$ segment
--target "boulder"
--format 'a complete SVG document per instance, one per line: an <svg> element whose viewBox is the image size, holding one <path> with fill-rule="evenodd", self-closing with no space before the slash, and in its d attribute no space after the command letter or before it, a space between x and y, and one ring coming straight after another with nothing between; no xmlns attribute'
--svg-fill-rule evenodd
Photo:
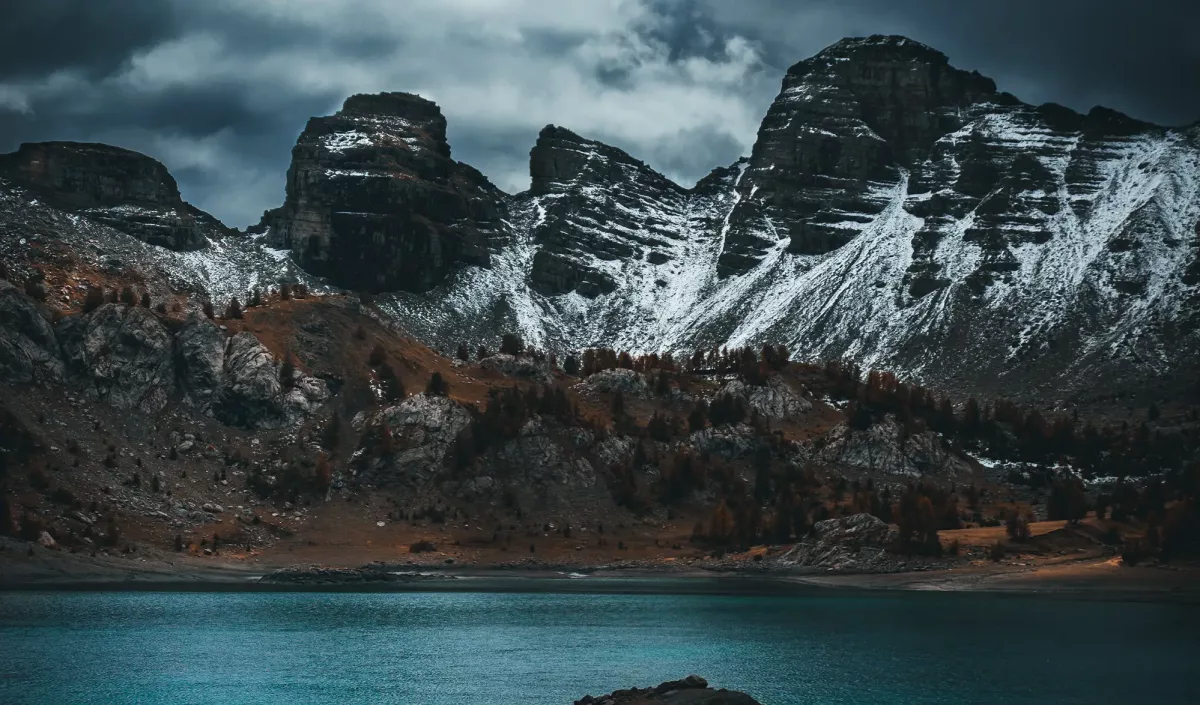
<svg viewBox="0 0 1200 705"><path fill-rule="evenodd" d="M277 427L283 425L284 417L282 387L279 376L279 370L273 355L252 333L242 331L229 340L224 359L221 382L217 392L214 413L217 418L227 424L251 428L260 427Z"/></svg>
<svg viewBox="0 0 1200 705"><path fill-rule="evenodd" d="M364 425L367 429L376 429L386 422L393 439L393 451L390 456L376 457L364 474L364 480L379 486L401 483L411 485L422 484L441 474L452 446L469 426L472 420L468 411L457 402L447 397L417 394L371 416ZM366 433L363 443L372 442L375 433Z"/></svg>
<svg viewBox="0 0 1200 705"><path fill-rule="evenodd" d="M52 382L61 382L64 376L64 367L58 342L47 311L34 300L24 295L8 282L0 279L0 380L16 383L29 383L42 384Z"/></svg>
<svg viewBox="0 0 1200 705"><path fill-rule="evenodd" d="M896 533L890 526L874 516L866 513L818 522L814 526L811 534L778 559L778 564L798 567L819 568L849 572L870 572L889 569L894 562L887 554L887 550L896 540Z"/></svg>
<svg viewBox="0 0 1200 705"><path fill-rule="evenodd" d="M651 688L635 688L615 691L610 694L597 697L588 696L576 701L574 705L761 705L746 693L710 688L706 680L699 676L692 675L680 680L666 682Z"/></svg>
<svg viewBox="0 0 1200 705"><path fill-rule="evenodd" d="M632 398L646 398L650 396L651 390L644 376L635 370L619 368L614 368L601 371L589 376L578 385L589 391L601 393L613 393L620 391L624 396Z"/></svg>
<svg viewBox="0 0 1200 705"><path fill-rule="evenodd" d="M53 549L57 547L57 544L53 537L46 531L42 531L39 536L37 542L41 546L48 549Z"/></svg>
<svg viewBox="0 0 1200 705"><path fill-rule="evenodd" d="M152 413L162 409L175 389L172 335L149 309L121 304L106 304L89 313L63 319L57 330L69 373L92 397L105 400L120 408Z"/></svg>

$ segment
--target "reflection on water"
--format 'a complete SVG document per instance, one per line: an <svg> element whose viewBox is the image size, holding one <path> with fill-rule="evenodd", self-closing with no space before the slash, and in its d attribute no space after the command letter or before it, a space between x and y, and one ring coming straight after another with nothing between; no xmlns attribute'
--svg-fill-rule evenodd
<svg viewBox="0 0 1200 705"><path fill-rule="evenodd" d="M0 703L402 703L406 705L567 704L580 697L699 673L718 686L746 690L768 705L800 703L1200 703L1200 684L1194 670L1200 651L1200 610L1189 606L926 594L849 595L823 592L792 597L479 593L112 593L0 594Z"/></svg>

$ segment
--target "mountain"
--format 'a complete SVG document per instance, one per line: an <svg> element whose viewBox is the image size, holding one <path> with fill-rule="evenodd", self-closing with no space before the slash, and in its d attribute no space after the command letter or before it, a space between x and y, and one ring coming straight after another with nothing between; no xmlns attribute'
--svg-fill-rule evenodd
<svg viewBox="0 0 1200 705"><path fill-rule="evenodd" d="M112 261L220 302L287 281L376 293L378 307L413 336L445 351L465 343L495 346L505 332L518 332L532 345L561 352L588 347L686 353L699 347L786 344L795 359L847 358L957 392L1112 402L1125 392L1195 396L1200 316L1200 125L1169 130L1100 107L1082 115L1059 105L1026 105L986 77L951 66L945 54L901 36L844 39L788 69L749 155L685 188L624 151L554 125L542 129L530 153L531 188L506 195L475 169L452 158L443 115L435 103L406 92L351 96L336 115L311 119L293 149L285 202L242 238L183 200L165 167L148 157L105 145L41 142L0 157L0 208L10 231L36 239L53 234L112 270Z"/></svg>
<svg viewBox="0 0 1200 705"><path fill-rule="evenodd" d="M179 252L206 248L209 238L222 236L231 232L211 216L183 201L175 181L160 162L141 154L109 145L67 142L24 143L17 152L0 156L0 176L41 196L57 207L109 226L147 243Z"/></svg>
<svg viewBox="0 0 1200 705"><path fill-rule="evenodd" d="M553 125L542 130L530 154L531 189L510 196L452 155L438 106L408 93L351 96L336 115L311 120L295 146L285 202L248 233L233 231L183 200L166 167L150 157L107 145L31 143L0 159L0 534L22 537L7 563L62 549L118 561L244 559L350 565L371 561L460 562L554 569L601 565L876 572L961 566L1010 549L1109 564L1111 534L1127 538L1126 561L1196 550L1195 458L1200 129L1161 129L1109 111L1026 105L924 46L896 36L843 41L790 69L751 154L685 188L623 151ZM1019 539L1027 506L1035 518L1080 519L1089 501L1116 521L1064 528L1006 548L1001 527L942 546L935 532L1007 519ZM856 366L804 364L818 357L842 357L902 374L861 374ZM691 356L698 346L764 344L781 346ZM536 350L511 340L495 355L501 335L518 331ZM793 547L750 556L745 547L793 543ZM1142 534L1154 515L1165 518L1161 532ZM588 345L613 349L554 358ZM379 576L383 562L346 578Z"/></svg>
<svg viewBox="0 0 1200 705"><path fill-rule="evenodd" d="M296 147L285 206L264 220L270 241L289 248L303 265L341 285L392 292L383 305L411 333L447 349L460 341L492 341L511 329L538 346L556 349L607 346L638 351L691 351L698 346L785 343L798 358L845 357L951 387L999 393L1016 388L1053 395L1088 385L1101 376L1132 388L1164 374L1195 375L1200 263L1200 128L1163 129L1099 107L1084 115L1054 104L1032 106L998 90L991 79L952 67L944 54L901 36L846 39L789 68L750 155L685 189L619 149L551 125L542 131L530 154L531 189L505 196L469 167L450 160L441 113L429 102L402 94L352 98L337 116L312 120Z"/></svg>

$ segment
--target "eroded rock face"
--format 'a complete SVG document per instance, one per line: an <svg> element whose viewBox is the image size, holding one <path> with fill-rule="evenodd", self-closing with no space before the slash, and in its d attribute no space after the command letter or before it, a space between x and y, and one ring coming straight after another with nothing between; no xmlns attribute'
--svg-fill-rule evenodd
<svg viewBox="0 0 1200 705"><path fill-rule="evenodd" d="M453 446L471 423L471 416L463 406L447 397L416 394L363 420L364 428L375 429L386 423L392 435L394 450L389 456L374 458L362 476L363 481L379 486L399 484L418 485L428 482L442 473Z"/></svg>
<svg viewBox="0 0 1200 705"><path fill-rule="evenodd" d="M15 383L31 383L40 384L63 381L64 368L58 343L47 312L33 300L22 294L6 281L0 280L0 379Z"/></svg>
<svg viewBox="0 0 1200 705"><path fill-rule="evenodd" d="M73 211L151 244L174 250L194 250L206 247L209 238L228 234L228 230L214 218L183 201L173 178L161 163L145 155L109 145L67 142L23 143L17 152L0 156L0 175L36 192L58 207Z"/></svg>
<svg viewBox="0 0 1200 705"><path fill-rule="evenodd" d="M937 434L928 431L917 434L906 434L894 417L890 416L864 430L857 430L846 424L839 425L826 434L824 447L819 450L818 457L825 462L844 465L869 471L917 477L926 475L944 479L953 479L962 473L969 472L969 467L965 461L946 448Z"/></svg>
<svg viewBox="0 0 1200 705"><path fill-rule="evenodd" d="M218 390L214 412L217 418L232 425L249 427L273 425L274 420L283 418L282 388L277 365L273 355L252 333L244 332L236 335L228 341L224 362L222 380Z"/></svg>
<svg viewBox="0 0 1200 705"><path fill-rule="evenodd" d="M686 191L624 151L577 135L569 130L551 125L542 130L530 154L531 196L540 197L540 213L531 235L539 248L532 261L529 279L532 290L550 296L573 292L591 298L611 293L618 287L615 277L594 261L617 261L644 256L652 263L663 264L670 258L670 241L678 237L669 231L668 217L678 217L688 201Z"/></svg>
<svg viewBox="0 0 1200 705"><path fill-rule="evenodd" d="M784 381L777 376L771 376L765 385L748 385L738 380L729 381L718 394L727 394L745 401L748 408L770 419L781 419L798 416L811 410L812 403L799 394Z"/></svg>
<svg viewBox="0 0 1200 705"><path fill-rule="evenodd" d="M311 119L293 150L284 205L263 217L270 243L289 250L303 267L348 288L381 291L425 291L442 282L455 267L467 264L487 266L491 241L502 231L506 208L502 194L477 170L451 159L445 131L447 123L435 103L405 92L351 96L336 115Z"/></svg>
<svg viewBox="0 0 1200 705"><path fill-rule="evenodd" d="M1200 215L1200 142L1197 129L1165 130L1100 108L1083 115L1055 105L1032 106L997 90L991 79L951 66L942 53L903 37L875 36L843 40L791 67L763 123L751 156L714 171L692 189L681 188L624 152L556 126L544 129L530 155L532 189L508 198L512 238L498 240L486 272L468 266L428 296L407 296L390 310L409 330L441 347L456 345L466 331L489 346L513 328L546 349L612 348L689 354L699 346L783 343L801 359L849 358L964 394L996 396L1035 386L1085 394L1098 376L1132 389L1168 369L1185 377L1200 345L1199 240L1194 235Z"/></svg>
<svg viewBox="0 0 1200 705"><path fill-rule="evenodd" d="M224 377L225 369L225 350L227 346L227 339L214 322L194 311L178 333L175 340L179 379L184 391L196 406L208 409L216 399Z"/></svg>
<svg viewBox="0 0 1200 705"><path fill-rule="evenodd" d="M731 226L720 261L723 275L744 273L757 264L774 244L760 225L766 217L777 226L775 234L789 236L789 250L799 254L823 254L843 246L882 211L888 201L872 184L897 182L902 168L919 162L928 153L936 139L961 127L967 106L995 99L997 87L989 78L950 67L946 55L904 37L875 36L843 40L788 69L781 92L764 118L747 170L739 184L740 199L731 217Z"/></svg>
<svg viewBox="0 0 1200 705"><path fill-rule="evenodd" d="M227 424L251 428L277 428L294 424L316 415L331 396L327 383L295 369L288 384L283 384L279 362L253 334L245 331L228 340L212 321L193 313L174 336L150 309L122 304L106 304L88 313L63 318L54 328L40 305L5 282L0 282L0 378L7 382L45 384L68 381L81 387L85 394L120 408L152 413L159 411L179 392L193 406Z"/></svg>
<svg viewBox="0 0 1200 705"><path fill-rule="evenodd" d="M149 309L119 304L106 304L87 314L63 319L57 331L69 374L93 397L108 401L118 407L152 413L164 407L175 388L172 335Z"/></svg>

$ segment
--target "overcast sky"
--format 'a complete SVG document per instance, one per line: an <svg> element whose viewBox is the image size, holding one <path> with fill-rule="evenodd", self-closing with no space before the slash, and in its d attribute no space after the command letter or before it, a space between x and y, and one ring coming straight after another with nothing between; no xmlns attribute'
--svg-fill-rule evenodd
<svg viewBox="0 0 1200 705"><path fill-rule="evenodd" d="M351 93L395 90L416 92L438 102L447 116L453 156L480 169L502 188L514 192L528 187L528 152L540 128L550 122L621 147L685 185L747 152L787 67L845 36L901 33L946 52L957 67L977 69L1028 102L1059 102L1081 111L1099 103L1163 125L1200 120L1200 3L1195 0L555 0L6 0L0 6L0 151L12 151L20 142L56 139L101 141L141 151L164 161L178 180L185 198L234 226L245 226L281 202L291 147L309 116L333 113Z"/></svg>

